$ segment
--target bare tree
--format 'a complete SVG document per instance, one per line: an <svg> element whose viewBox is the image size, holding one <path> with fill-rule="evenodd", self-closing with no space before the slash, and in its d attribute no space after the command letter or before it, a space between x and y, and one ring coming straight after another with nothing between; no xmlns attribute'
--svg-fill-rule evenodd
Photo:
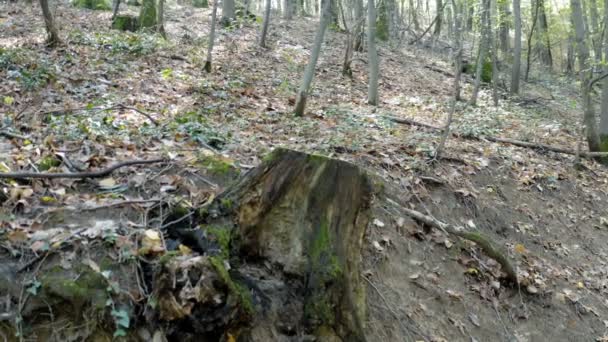
<svg viewBox="0 0 608 342"><path fill-rule="evenodd" d="M264 48L266 48L266 38L270 20L271 8L271 0L266 0L264 19L262 30L260 36L259 45Z"/></svg>
<svg viewBox="0 0 608 342"><path fill-rule="evenodd" d="M444 148L446 142L450 134L450 129L456 109L456 105L460 96L460 84L462 69L462 44L461 40L462 24L462 8L459 9L455 0L451 0L455 18L454 37L454 44L455 48L454 59L454 74L455 74L453 86L453 96L450 102L450 109L447 121L440 141L433 155L434 159L439 159Z"/></svg>
<svg viewBox="0 0 608 342"><path fill-rule="evenodd" d="M490 34L489 33L490 29L489 25L490 7L490 0L482 0L481 17L482 25L482 29L480 42L478 50L478 55L476 67L476 74L473 92L471 98L469 102L470 105L476 105L477 100L480 87L482 79L483 67L486 62L486 58L489 47Z"/></svg>
<svg viewBox="0 0 608 342"><path fill-rule="evenodd" d="M514 42L513 63L511 76L510 93L513 94L518 94L519 90L521 67L521 15L520 0L513 0L514 28Z"/></svg>
<svg viewBox="0 0 608 342"><path fill-rule="evenodd" d="M418 12L417 14L418 9L414 4L414 0L409 0L409 12L411 13L412 21L414 28L415 31L419 31L420 29L420 24L418 18Z"/></svg>
<svg viewBox="0 0 608 342"><path fill-rule="evenodd" d="M368 0L368 31L367 35L368 39L368 55L369 63L368 98L368 103L371 105L378 106L378 90L379 68L379 60L375 41L376 37L375 22L376 24L376 9L374 0Z"/></svg>
<svg viewBox="0 0 608 342"><path fill-rule="evenodd" d="M55 23L54 18L49 6L48 0L39 0L43 15L47 33L47 37L46 42L48 46L54 47L58 45L61 41L59 37L58 31Z"/></svg>
<svg viewBox="0 0 608 342"><path fill-rule="evenodd" d="M583 120L585 125L587 142L590 150L594 152L600 150L599 137L594 106L591 95L592 77L593 70L588 65L589 53L589 49L585 40L586 35L581 4L580 0L571 0L572 21L575 29L575 45L577 49L577 57L579 61L579 69L581 84L581 90L584 113Z"/></svg>
<svg viewBox="0 0 608 342"><path fill-rule="evenodd" d="M208 73L210 73L212 69L212 54L214 46L216 23L218 4L219 0L214 0L213 11L212 9L211 26L209 36L208 46L206 60L204 67L204 70Z"/></svg>
<svg viewBox="0 0 608 342"><path fill-rule="evenodd" d="M304 73L303 80L297 96L294 112L295 116L303 116L309 91L312 83L316 66L321 50L328 22L330 18L331 0L323 0L323 6L320 17L319 24L313 45L310 58Z"/></svg>
<svg viewBox="0 0 608 342"><path fill-rule="evenodd" d="M533 2L532 11L532 22L531 27L527 41L527 55L526 68L524 76L525 81L528 81L529 72L531 63L532 49L532 43L536 26L537 25L538 17L540 2L537 0Z"/></svg>
<svg viewBox="0 0 608 342"><path fill-rule="evenodd" d="M442 0L436 0L436 12L437 18L435 22L435 25L433 34L437 36L440 35L442 27L443 9L443 7Z"/></svg>
<svg viewBox="0 0 608 342"><path fill-rule="evenodd" d="M492 23L492 18L497 18L497 5L496 0L491 0L491 11L488 22L490 33L489 35L491 52L492 64L492 91L493 103L496 108L499 104L498 93L498 52L499 29L494 30L494 26Z"/></svg>
<svg viewBox="0 0 608 342"><path fill-rule="evenodd" d="M498 0L499 20L499 25L500 47L503 56L507 56L509 52L509 25L510 17L509 6L510 2L505 0Z"/></svg>
<svg viewBox="0 0 608 342"><path fill-rule="evenodd" d="M157 4L156 19L157 23L156 24L156 29L159 34L166 38L166 33L164 27L164 0L157 0Z"/></svg>

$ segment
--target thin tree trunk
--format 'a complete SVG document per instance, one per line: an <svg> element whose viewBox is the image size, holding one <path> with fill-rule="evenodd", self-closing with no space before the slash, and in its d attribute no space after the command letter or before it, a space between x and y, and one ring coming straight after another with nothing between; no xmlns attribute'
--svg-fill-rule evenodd
<svg viewBox="0 0 608 342"><path fill-rule="evenodd" d="M585 41L585 37L586 33L583 19L583 15L580 0L570 0L571 6L573 22L575 27L575 44L578 50L579 68L581 87L582 99L584 110L584 115L583 120L585 125L587 137L587 141L590 151L595 152L600 150L599 136L594 107L591 95L591 81L593 70L588 67L589 49Z"/></svg>
<svg viewBox="0 0 608 342"><path fill-rule="evenodd" d="M409 0L409 5L410 11L412 18L412 22L414 26L414 30L416 31L418 31L420 30L420 26L418 18L417 8L414 4L414 0Z"/></svg>
<svg viewBox="0 0 608 342"><path fill-rule="evenodd" d="M378 90L379 68L379 60L375 41L376 37L375 29L376 15L376 9L374 0L368 0L368 55L369 63L368 98L368 103L371 105L378 106Z"/></svg>
<svg viewBox="0 0 608 342"><path fill-rule="evenodd" d="M481 37L479 46L479 50L476 68L476 75L473 92L470 101L470 105L476 105L477 100L481 82L483 66L486 61L486 56L488 51L489 45L489 20L490 4L490 0L482 0L481 17L482 22Z"/></svg>
<svg viewBox="0 0 608 342"><path fill-rule="evenodd" d="M330 15L331 5L331 0L323 0L324 3L317 31L313 45L310 59L305 70L303 80L300 88L298 94L295 106L294 113L297 116L303 116L309 91L312 83L316 66L321 50Z"/></svg>
<svg viewBox="0 0 608 342"><path fill-rule="evenodd" d="M122 0L114 0L113 6L113 10L112 19L111 17L112 22L113 22L118 14L121 1Z"/></svg>
<svg viewBox="0 0 608 342"><path fill-rule="evenodd" d="M526 68L524 76L525 81L528 81L529 72L531 63L532 47L532 43L535 29L537 22L538 15L540 3L540 0L535 0L535 5L532 9L532 23L527 42L527 55Z"/></svg>
<svg viewBox="0 0 608 342"><path fill-rule="evenodd" d="M513 63L511 77L510 94L518 94L519 92L520 75L521 63L521 15L520 0L513 0L514 26L514 44Z"/></svg>
<svg viewBox="0 0 608 342"><path fill-rule="evenodd" d="M434 30L433 35L437 35L436 36L440 35L442 26L443 10L442 0L436 0L436 4L437 18L436 18Z"/></svg>
<svg viewBox="0 0 608 342"><path fill-rule="evenodd" d="M492 23L492 18L497 18L497 7L496 0L491 0L491 10L488 22L488 28L490 31L489 35L491 43L489 44L491 48L492 52L492 91L493 103L496 108L499 104L498 93L498 54L498 30L494 31Z"/></svg>
<svg viewBox="0 0 608 342"><path fill-rule="evenodd" d="M166 33L164 27L164 0L157 0L157 13L156 11L157 18L157 22L156 29L159 34L165 38L166 38Z"/></svg>
<svg viewBox="0 0 608 342"><path fill-rule="evenodd" d="M364 16L363 0L354 0L355 4L355 19L357 23L353 28L352 33L354 36L354 50L359 52L363 51L364 31L364 26L363 22Z"/></svg>
<svg viewBox="0 0 608 342"><path fill-rule="evenodd" d="M545 1L543 0L537 0L538 4L538 19L537 17L538 25L537 34L536 45L540 59L543 64L551 69L553 64L550 39L548 22L546 14Z"/></svg>
<svg viewBox="0 0 608 342"><path fill-rule="evenodd" d="M215 33L216 25L217 12L219 0L214 0L213 11L212 9L211 25L208 44L207 54L206 61L204 66L204 70L208 73L212 72L212 54L214 46Z"/></svg>
<svg viewBox="0 0 608 342"><path fill-rule="evenodd" d="M602 60L602 46L601 35L602 33L599 26L599 17L596 0L591 0L588 4L590 11L591 29L590 27L591 38L594 50L594 55L595 61L599 64Z"/></svg>
<svg viewBox="0 0 608 342"><path fill-rule="evenodd" d="M507 56L509 52L509 21L510 23L509 1L499 1L499 27L500 43L500 47L503 56Z"/></svg>
<svg viewBox="0 0 608 342"><path fill-rule="evenodd" d="M261 47L266 48L266 38L270 20L271 8L271 0L266 0L266 4L265 8L264 19L263 25L260 37L259 43Z"/></svg>
<svg viewBox="0 0 608 342"><path fill-rule="evenodd" d="M450 110L446 124L443 130L443 133L440 142L437 147L434 154L434 159L439 159L444 148L446 142L450 134L450 129L456 109L456 105L460 97L460 84L462 69L462 45L461 41L462 21L462 8L459 10L455 0L451 0L455 18L454 37L454 43L456 51L454 55L455 60L454 63L455 70L454 71L453 96L450 105Z"/></svg>
<svg viewBox="0 0 608 342"><path fill-rule="evenodd" d="M61 42L52 13L49 6L48 0L39 0L43 15L46 28L47 34L46 44L51 47L55 47Z"/></svg>
<svg viewBox="0 0 608 342"><path fill-rule="evenodd" d="M235 0L223 0L222 3L222 18L221 20L223 25L226 26L230 25L230 24L235 17Z"/></svg>
<svg viewBox="0 0 608 342"><path fill-rule="evenodd" d="M608 152L608 78L605 78L602 82L601 107L600 126L599 130L600 146L601 151ZM604 28L603 45L604 55L608 57L608 0L604 0ZM608 73L608 65L605 64L603 67L604 73Z"/></svg>

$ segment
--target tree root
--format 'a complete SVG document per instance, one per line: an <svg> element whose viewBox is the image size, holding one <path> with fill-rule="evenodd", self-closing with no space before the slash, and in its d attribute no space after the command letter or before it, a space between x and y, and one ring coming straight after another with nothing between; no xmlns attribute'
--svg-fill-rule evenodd
<svg viewBox="0 0 608 342"><path fill-rule="evenodd" d="M520 147L528 148L541 151L548 151L565 154L589 158L608 157L608 152L592 152L580 151L580 153L574 149L570 149L538 143L529 142L511 139L489 136L478 137L469 135L460 135L456 133L451 133L451 136L474 140L485 140L493 142L509 144ZM399 118L391 116L384 116L389 120L396 123L426 128L435 131L442 132L443 128L435 126L405 118Z"/></svg>
<svg viewBox="0 0 608 342"><path fill-rule="evenodd" d="M169 160L162 158L158 159L144 160L135 160L122 162L114 164L105 169L96 171L69 173L21 172L0 173L0 178L21 179L47 179L70 178L79 178L83 179L88 178L99 178L107 176L117 169L128 166L135 165L149 164L166 162Z"/></svg>
<svg viewBox="0 0 608 342"><path fill-rule="evenodd" d="M448 224L438 220L431 216L426 215L417 211L402 207L399 209L401 210L414 219L427 225L439 229L448 234L454 235L467 240L474 242L490 257L497 261L502 267L503 272L508 276L505 278L514 284L518 284L518 280L516 272L512 264L504 254L487 238L476 232L470 232L460 231Z"/></svg>

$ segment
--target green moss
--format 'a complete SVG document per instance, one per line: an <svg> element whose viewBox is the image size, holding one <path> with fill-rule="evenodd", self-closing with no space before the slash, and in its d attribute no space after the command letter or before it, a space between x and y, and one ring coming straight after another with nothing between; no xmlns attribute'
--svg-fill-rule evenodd
<svg viewBox="0 0 608 342"><path fill-rule="evenodd" d="M85 265L79 265L75 268L79 275L76 279L69 279L61 268L55 268L48 272L41 280L43 292L46 295L60 298L70 303L75 307L81 307L89 303L96 309L104 309L107 296L106 290L108 285L107 281L101 274L94 271Z"/></svg>
<svg viewBox="0 0 608 342"><path fill-rule="evenodd" d="M46 171L54 167L57 167L61 165L61 161L53 156L47 156L38 161L38 169L41 171Z"/></svg>
<svg viewBox="0 0 608 342"><path fill-rule="evenodd" d="M234 166L230 163L218 157L211 156L207 156L199 159L199 163L201 167L207 170L211 173L215 175L225 175L230 173L235 172Z"/></svg>
<svg viewBox="0 0 608 342"><path fill-rule="evenodd" d="M169 251L165 253L159 258L159 263L162 265L166 265L174 258L180 255L181 254L177 251Z"/></svg>
<svg viewBox="0 0 608 342"><path fill-rule="evenodd" d="M247 314L253 314L254 312L253 301L250 293L248 289L240 284L234 282L230 275L226 269L222 258L215 256L210 258L211 264L214 268L224 284L225 284L233 295L236 296L239 302Z"/></svg>
<svg viewBox="0 0 608 342"><path fill-rule="evenodd" d="M73 6L81 8L83 8L95 10L111 10L111 4L109 0L73 0L72 2Z"/></svg>
<svg viewBox="0 0 608 342"><path fill-rule="evenodd" d="M232 230L227 227L218 227L208 226L203 228L207 233L213 237L219 246L221 251L221 255L224 259L228 259L230 255L230 245L232 237L231 234Z"/></svg>
<svg viewBox="0 0 608 342"><path fill-rule="evenodd" d="M112 29L116 29L118 30L136 32L139 27L138 20L139 19L135 17L130 15L118 15L114 20L112 23Z"/></svg>
<svg viewBox="0 0 608 342"><path fill-rule="evenodd" d="M140 12L139 19L139 28L151 28L157 26L156 9L156 4L155 0L143 0L142 5Z"/></svg>
<svg viewBox="0 0 608 342"><path fill-rule="evenodd" d="M193 7L198 8L208 8L209 6L208 0L193 0L192 3Z"/></svg>

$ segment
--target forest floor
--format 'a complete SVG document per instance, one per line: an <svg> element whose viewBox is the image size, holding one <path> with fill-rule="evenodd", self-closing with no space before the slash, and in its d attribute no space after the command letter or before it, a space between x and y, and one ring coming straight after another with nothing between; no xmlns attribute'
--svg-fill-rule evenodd
<svg viewBox="0 0 608 342"><path fill-rule="evenodd" d="M574 168L574 156L499 144L482 139L449 138L442 160L431 164L428 157L440 139L436 131L392 122L387 116L407 118L437 126L445 122L452 82L448 51L436 51L420 46L381 46L380 107L366 105L366 55L356 56L352 80L341 75L344 34L329 30L305 116L297 119L291 112L316 26L315 19L276 20L271 25L268 50L256 46L259 22L243 22L233 28L219 28L212 74L203 72L210 11L169 2L166 17L167 42L154 35L126 33L108 29L111 13L76 9L62 2L55 12L65 44L54 50L44 47L44 26L37 6L0 3L0 129L6 133L0 136L0 170L4 172L23 170L65 172L106 167L116 162L167 157L171 162L122 168L100 180L69 179L18 181L0 180L1 282L26 281L20 292L34 295L40 285L35 274L53 264L67 267L77 254L60 246L67 244L94 247L111 241L122 246L110 257L120 261L128 250L136 255L139 238L162 225L164 213L151 218L150 212L178 202L196 206L213 199L230 180L258 164L275 147L287 147L350 161L382 177L394 199L451 224L482 232L508 253L519 269L520 285L510 289L498 281L498 265L474 245L437 232L424 230L388 202L378 202L366 241L369 317L367 333L370 341L608 341L608 255L604 250L608 235L608 169L593 160L583 160L583 169ZM576 149L581 117L575 81L539 74L523 86L522 97L508 97L501 92L500 106L493 108L489 89L482 89L479 105L457 112L453 131L463 135L498 136ZM79 339L76 330L65 329L54 334ZM471 93L470 76L465 76L464 95ZM0 305L0 312L15 309Z"/></svg>

